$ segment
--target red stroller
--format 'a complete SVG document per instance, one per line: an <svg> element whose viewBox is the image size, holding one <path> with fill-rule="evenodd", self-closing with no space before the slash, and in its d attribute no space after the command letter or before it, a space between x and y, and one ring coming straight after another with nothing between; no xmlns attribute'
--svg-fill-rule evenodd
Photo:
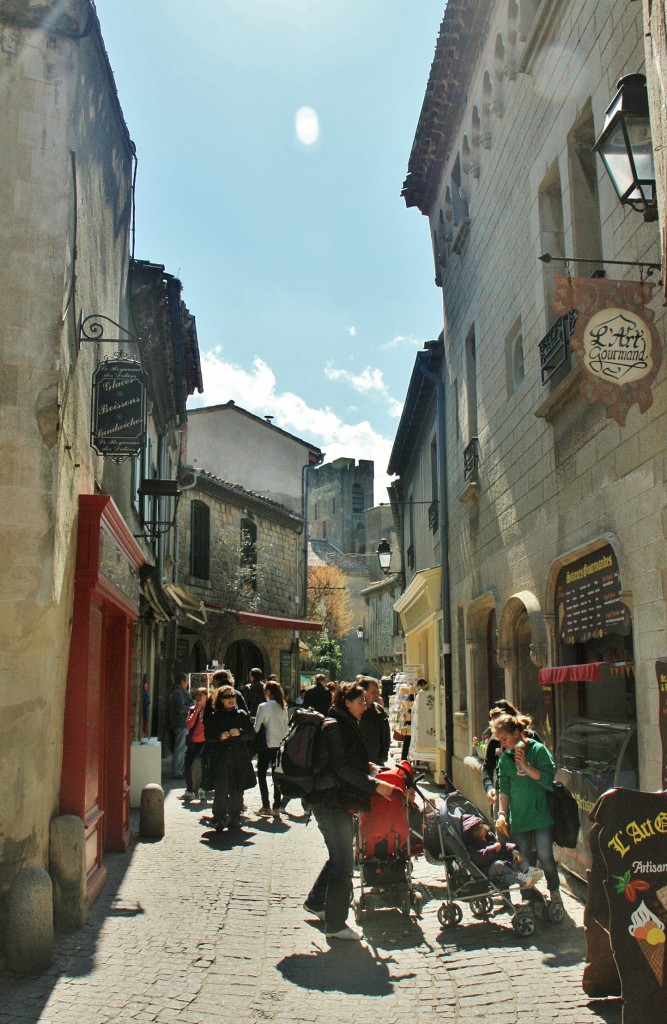
<svg viewBox="0 0 667 1024"><path fill-rule="evenodd" d="M416 916L421 916L422 894L412 885L412 858L423 850L421 839L423 814L414 803L415 781L411 765L405 760L391 768L383 769L376 777L401 789L401 794L394 794L390 801L378 796L371 796L371 809L358 815L356 852L360 871L360 894L354 905L356 922L361 923L364 912L381 908L397 908L407 917L413 909Z"/></svg>

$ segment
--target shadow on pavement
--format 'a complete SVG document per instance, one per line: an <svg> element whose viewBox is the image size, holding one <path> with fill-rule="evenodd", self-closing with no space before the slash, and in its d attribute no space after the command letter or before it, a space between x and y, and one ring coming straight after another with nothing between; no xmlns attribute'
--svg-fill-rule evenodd
<svg viewBox="0 0 667 1024"><path fill-rule="evenodd" d="M377 957L365 946L356 942L341 942L333 939L329 949L288 956L277 964L277 968L286 980L304 989L326 992L338 992L346 994L383 997L393 994L394 982L415 977L414 973L391 977L388 966L393 960L385 961Z"/></svg>

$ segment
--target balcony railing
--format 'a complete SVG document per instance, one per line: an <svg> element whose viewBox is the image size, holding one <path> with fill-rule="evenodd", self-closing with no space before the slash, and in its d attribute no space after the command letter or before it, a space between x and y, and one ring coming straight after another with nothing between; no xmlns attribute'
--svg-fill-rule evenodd
<svg viewBox="0 0 667 1024"><path fill-rule="evenodd" d="M473 437L465 449L463 454L464 472L464 479L467 480L476 473L479 463L479 441L477 437Z"/></svg>
<svg viewBox="0 0 667 1024"><path fill-rule="evenodd" d="M438 500L434 499L431 503L428 509L428 516L429 526L432 532L436 532L439 524L439 515Z"/></svg>
<svg viewBox="0 0 667 1024"><path fill-rule="evenodd" d="M569 339L574 330L578 314L578 310L571 310L556 321L539 344L541 379L542 385L546 384L553 375L568 359L570 350Z"/></svg>

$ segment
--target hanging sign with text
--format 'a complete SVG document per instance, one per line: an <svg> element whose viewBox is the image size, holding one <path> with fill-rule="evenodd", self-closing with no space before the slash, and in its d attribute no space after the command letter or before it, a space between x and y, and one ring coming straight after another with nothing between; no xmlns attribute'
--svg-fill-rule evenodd
<svg viewBox="0 0 667 1024"><path fill-rule="evenodd" d="M552 304L553 311L562 316L576 309L578 314L569 342L576 354L581 373L580 390L589 403L606 405L608 417L623 425L630 407L636 403L644 413L653 403L651 388L661 364L662 346L658 332L653 328L654 312L646 306L655 287L652 283L586 278L555 277L556 297Z"/></svg>
<svg viewBox="0 0 667 1024"><path fill-rule="evenodd" d="M147 396L147 375L139 363L134 360L118 358L104 361L96 367L92 383L91 445L98 454L118 461L135 455L142 451L146 444Z"/></svg>
<svg viewBox="0 0 667 1024"><path fill-rule="evenodd" d="M565 643L571 645L612 634L628 635L631 629L631 613L621 599L621 584L617 560L612 547L608 545L564 567L559 573L556 588L556 599L559 633L560 639Z"/></svg>

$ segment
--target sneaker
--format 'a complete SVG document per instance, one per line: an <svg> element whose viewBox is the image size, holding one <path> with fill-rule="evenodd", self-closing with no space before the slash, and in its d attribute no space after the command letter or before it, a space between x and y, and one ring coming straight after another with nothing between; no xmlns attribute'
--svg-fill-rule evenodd
<svg viewBox="0 0 667 1024"><path fill-rule="evenodd" d="M336 932L327 932L326 937L340 940L355 941L359 941L362 937L361 933L347 926Z"/></svg>
<svg viewBox="0 0 667 1024"><path fill-rule="evenodd" d="M183 793L183 798L187 800L190 800L195 798L195 794L193 791L187 790Z"/></svg>
<svg viewBox="0 0 667 1024"><path fill-rule="evenodd" d="M270 808L266 806L261 806L257 812L259 816L270 816L272 813Z"/></svg>
<svg viewBox="0 0 667 1024"><path fill-rule="evenodd" d="M531 888L544 876L544 872L540 869L536 867L530 867L524 872L519 872L517 875L523 888Z"/></svg>
<svg viewBox="0 0 667 1024"><path fill-rule="evenodd" d="M318 920L323 921L325 920L325 910L316 910L310 907L307 902L304 901L303 908L309 916L316 917Z"/></svg>

